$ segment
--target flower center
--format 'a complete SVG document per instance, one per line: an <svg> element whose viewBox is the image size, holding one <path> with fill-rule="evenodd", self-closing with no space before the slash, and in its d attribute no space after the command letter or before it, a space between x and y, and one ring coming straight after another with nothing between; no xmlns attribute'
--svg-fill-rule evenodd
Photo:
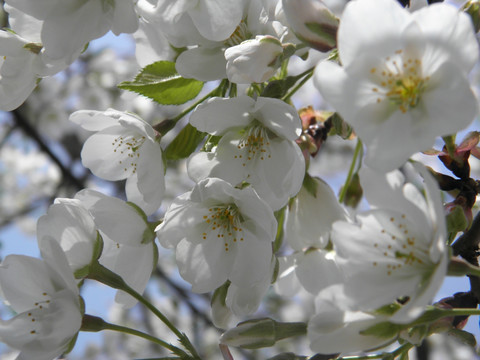
<svg viewBox="0 0 480 360"><path fill-rule="evenodd" d="M375 250L380 255L378 261L371 262L373 266L384 266L389 277L393 272L410 266L416 274L418 272L418 268L426 266L429 262L428 249L423 249L422 244L418 244L415 236L407 230L406 216L402 213L400 221L392 216L389 220L391 224L385 228L381 229L379 237L380 241L373 244ZM402 271L409 271L405 269Z"/></svg>
<svg viewBox="0 0 480 360"><path fill-rule="evenodd" d="M406 113L408 110L417 106L428 81L429 77L422 78L421 59L409 57L403 54L403 50L397 50L393 56L387 57L380 68L372 67L369 72L374 76L374 81L381 86L373 87L372 90L377 96L377 104L386 99L391 103L397 106L402 113Z"/></svg>
<svg viewBox="0 0 480 360"><path fill-rule="evenodd" d="M218 238L223 240L225 251L228 252L231 245L233 243L244 240L243 235L243 231L240 226L243 219L239 211L237 206L233 204L221 205L212 207L208 209L208 215L204 215L203 218L207 226L208 231ZM202 236L205 241L207 238L207 232L203 232Z"/></svg>
<svg viewBox="0 0 480 360"><path fill-rule="evenodd" d="M270 150L269 146L270 142L268 130L264 127L260 125L254 125L246 130L244 135L240 140L237 146L238 150L240 150L240 154L235 156L233 158L242 160L242 166L246 166L248 162L254 159L259 159L261 162L267 158L271 158Z"/></svg>
<svg viewBox="0 0 480 360"><path fill-rule="evenodd" d="M225 46L230 47L232 47L238 45L244 41L250 39L252 35L251 34L248 29L246 22L242 19L241 21L235 30L228 39L224 41Z"/></svg>
<svg viewBox="0 0 480 360"><path fill-rule="evenodd" d="M146 139L146 137L142 135L140 136L129 135L125 136L120 135L112 141L113 151L118 154L120 158L118 162L120 166L124 166L124 171L126 172L130 169L132 169L132 173L136 173L137 169L137 161L140 156L140 154L137 150L142 146Z"/></svg>
<svg viewBox="0 0 480 360"><path fill-rule="evenodd" d="M32 324L32 329L29 334L33 335L38 334L38 330L36 325L37 321L36 314L42 316L39 312L49 307L50 302L50 298L46 292L44 292L41 297L46 299L44 300L38 301L34 303L34 307L35 309L27 313L27 316L30 320Z"/></svg>

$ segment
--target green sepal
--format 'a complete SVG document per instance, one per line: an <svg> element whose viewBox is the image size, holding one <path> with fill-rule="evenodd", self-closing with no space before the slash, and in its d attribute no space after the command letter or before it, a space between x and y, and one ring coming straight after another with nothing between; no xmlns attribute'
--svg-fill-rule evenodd
<svg viewBox="0 0 480 360"><path fill-rule="evenodd" d="M333 113L326 121L331 121L332 125L331 129L328 135L330 136L333 135L337 135L339 136L343 139L349 139L353 133L353 129L349 124L345 122L341 116L337 113Z"/></svg>
<svg viewBox="0 0 480 360"><path fill-rule="evenodd" d="M147 97L163 105L179 105L193 99L199 94L203 87L204 82L193 79L185 79L177 73L174 62L166 61L158 61L143 68L139 74L135 77L134 81L126 81L119 84L118 88L131 91Z"/></svg>
<svg viewBox="0 0 480 360"><path fill-rule="evenodd" d="M81 268L76 270L73 274L76 280L77 279L82 279L88 276L90 271L90 264L88 264Z"/></svg>
<svg viewBox="0 0 480 360"><path fill-rule="evenodd" d="M316 198L317 194L318 184L316 180L307 173L306 172L304 178L303 183L302 187L306 189L305 190L315 198Z"/></svg>
<svg viewBox="0 0 480 360"><path fill-rule="evenodd" d="M39 43L27 43L22 47L28 50L33 53L38 55L41 51L43 48L43 44Z"/></svg>
<svg viewBox="0 0 480 360"><path fill-rule="evenodd" d="M315 358L316 357L308 358L305 356L296 355L295 353L289 352L287 353L281 353L267 359L268 360L307 360L309 359L314 360Z"/></svg>
<svg viewBox="0 0 480 360"><path fill-rule="evenodd" d="M74 337L70 340L64 352L62 353L66 354L70 353L73 349L76 343L78 337L78 333L80 332L77 332ZM82 315L82 317L85 313L85 303L83 298L79 295L80 311Z"/></svg>
<svg viewBox="0 0 480 360"><path fill-rule="evenodd" d="M470 17L476 33L479 32L480 28L480 4L478 0L470 0L472 1L468 1L464 6L463 4L462 10L467 13Z"/></svg>
<svg viewBox="0 0 480 360"><path fill-rule="evenodd" d="M155 241L152 242L153 250L153 259L152 274L153 272L157 266L159 257L159 253L157 245L155 242Z"/></svg>
<svg viewBox="0 0 480 360"><path fill-rule="evenodd" d="M141 244L147 244L155 241L156 235L154 231L148 226L147 226L142 235L142 239Z"/></svg>
<svg viewBox="0 0 480 360"><path fill-rule="evenodd" d="M155 229L164 221L162 220L157 220L159 221L148 222L148 226L151 230L151 231L155 233Z"/></svg>
<svg viewBox="0 0 480 360"><path fill-rule="evenodd" d="M275 341L281 340L287 338L306 335L307 331L307 324L302 322L295 322L291 323L281 322L275 322Z"/></svg>
<svg viewBox="0 0 480 360"><path fill-rule="evenodd" d="M130 288L126 283L121 276L115 273L102 265L98 261L91 264L90 271L87 278L98 281L101 283L111 287L118 290L122 290L128 293Z"/></svg>
<svg viewBox="0 0 480 360"><path fill-rule="evenodd" d="M397 312L402 306L398 303L391 303L393 304L388 304L381 307L375 310L374 312L376 315L380 315L391 316Z"/></svg>
<svg viewBox="0 0 480 360"><path fill-rule="evenodd" d="M210 152L216 146L217 146L221 138L221 136L219 136L209 135L205 143L202 148L202 151Z"/></svg>
<svg viewBox="0 0 480 360"><path fill-rule="evenodd" d="M480 267L471 264L459 257L451 257L448 265L447 274L449 276L463 276L467 275L480 276Z"/></svg>
<svg viewBox="0 0 480 360"><path fill-rule="evenodd" d="M260 94L260 96L264 97L277 98L281 98L285 96L290 88L292 88L299 79L297 76L288 76L283 79L270 81Z"/></svg>
<svg viewBox="0 0 480 360"><path fill-rule="evenodd" d="M154 228L148 220L148 218L144 211L137 205L134 203L126 200L126 204L132 207L136 212L144 221L146 225L146 227L143 234L142 235L142 239L141 243L146 244L151 242L155 240L156 235L154 231L156 224Z"/></svg>
<svg viewBox="0 0 480 360"><path fill-rule="evenodd" d="M229 330L222 335L221 342L225 344L239 347L247 349L256 349L273 346L278 341L287 338L306 335L307 325L299 322L295 323L286 323L278 322L270 318L261 318L259 319L248 320L240 323L234 328Z"/></svg>
<svg viewBox="0 0 480 360"><path fill-rule="evenodd" d="M228 290L230 283L230 281L226 281L226 282L215 290L212 296L211 301L212 305L215 301L219 301L222 306L226 306L226 298Z"/></svg>
<svg viewBox="0 0 480 360"><path fill-rule="evenodd" d="M407 326L414 326L433 323L434 322L445 317L450 316L451 316L448 309L441 309L434 306L428 306L426 311L418 318Z"/></svg>
<svg viewBox="0 0 480 360"><path fill-rule="evenodd" d="M103 251L104 243L103 239L99 231L97 229L97 235L94 247L93 248L93 252L92 261L97 261L100 257Z"/></svg>
<svg viewBox="0 0 480 360"><path fill-rule="evenodd" d="M144 221L144 222L148 224L148 219L146 214L145 213L139 206L132 202L128 201L126 201L126 204L132 207L137 213Z"/></svg>
<svg viewBox="0 0 480 360"><path fill-rule="evenodd" d="M81 326L80 331L89 332L98 332L106 329L107 324L103 319L99 317L86 314L83 317Z"/></svg>
<svg viewBox="0 0 480 360"><path fill-rule="evenodd" d="M424 339L430 335L429 326L425 324L424 325L414 326L414 327L403 330L400 334L400 338L411 344L418 346L422 343Z"/></svg>
<svg viewBox="0 0 480 360"><path fill-rule="evenodd" d="M274 260L274 268L271 281L271 284L274 284L276 281L278 277L279 272L279 268L280 266L278 258L275 255L272 260L273 262Z"/></svg>
<svg viewBox="0 0 480 360"><path fill-rule="evenodd" d="M173 140L166 148L164 152L165 156L167 160L177 160L181 159L186 158L195 151L197 147L200 143L205 137L207 133L201 132L191 125L187 124L178 134Z"/></svg>
<svg viewBox="0 0 480 360"><path fill-rule="evenodd" d="M396 324L385 321L386 322L381 322L374 325L364 330L360 331L360 335L373 336L383 339L390 339L396 337L405 327L405 325Z"/></svg>
<svg viewBox="0 0 480 360"><path fill-rule="evenodd" d="M66 348L63 352L63 354L67 354L71 352L73 349L75 345L78 338L79 331L74 336L69 342Z"/></svg>
<svg viewBox="0 0 480 360"><path fill-rule="evenodd" d="M294 55L297 49L297 48L294 44L288 43L283 45L283 51L282 60L285 60L289 58Z"/></svg>
<svg viewBox="0 0 480 360"><path fill-rule="evenodd" d="M356 208L360 201L361 201L363 194L363 190L361 186L360 179L358 173L354 173L348 185L343 203L348 206L353 207L351 208Z"/></svg>
<svg viewBox="0 0 480 360"><path fill-rule="evenodd" d="M466 331L454 328L448 330L448 334L454 337L462 343L467 345L471 347L471 348L475 348L477 344L476 339L474 335Z"/></svg>
<svg viewBox="0 0 480 360"><path fill-rule="evenodd" d="M448 244L451 244L455 238L457 233L465 231L469 225L468 219L466 218L464 210L459 206L455 206L452 211L449 212L446 217L446 221L448 238Z"/></svg>
<svg viewBox="0 0 480 360"><path fill-rule="evenodd" d="M79 297L80 311L82 315L85 314L86 308L85 302L82 296L79 295Z"/></svg>
<svg viewBox="0 0 480 360"><path fill-rule="evenodd" d="M92 257L91 263L86 265L83 267L74 271L74 277L77 279L82 279L88 276L91 270L91 268L92 264L98 262L98 260L102 253L104 242L103 244L103 239L98 230L97 231L97 236L95 242L93 246Z"/></svg>
<svg viewBox="0 0 480 360"><path fill-rule="evenodd" d="M337 25L333 25L325 23L309 22L305 23L305 27L311 31L319 37L313 40L304 37L300 34L296 34L298 38L307 44L311 47L322 52L328 51L336 47L337 41L336 43L338 25L338 21L334 16L332 20L337 21Z"/></svg>
<svg viewBox="0 0 480 360"><path fill-rule="evenodd" d="M149 358L135 359L138 360L183 360L182 357L161 357L157 358Z"/></svg>
<svg viewBox="0 0 480 360"><path fill-rule="evenodd" d="M273 245L273 253L276 253L281 247L283 242L284 234L284 226L286 211L286 209L287 205L273 213L277 221L277 230L275 238Z"/></svg>

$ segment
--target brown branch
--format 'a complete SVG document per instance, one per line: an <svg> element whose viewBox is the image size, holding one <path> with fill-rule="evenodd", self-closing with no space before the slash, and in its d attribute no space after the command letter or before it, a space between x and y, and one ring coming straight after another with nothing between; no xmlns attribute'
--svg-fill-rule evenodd
<svg viewBox="0 0 480 360"><path fill-rule="evenodd" d="M174 290L185 303L188 307L194 316L201 318L207 326L215 327L209 317L195 305L193 303L190 299L189 293L174 282L167 276L159 266L157 266L154 272L154 275L158 276L161 280L165 282L168 286Z"/></svg>
<svg viewBox="0 0 480 360"><path fill-rule="evenodd" d="M455 241L452 245L453 252L455 256L460 256L473 265L479 266L478 257L480 238L480 212L475 217L469 230L467 231ZM478 302L480 303L480 278L475 276L469 276L471 291L475 296Z"/></svg>
<svg viewBox="0 0 480 360"><path fill-rule="evenodd" d="M31 125L23 115L19 108L11 112L11 113L17 126L39 146L40 150L47 154L50 158L59 168L61 172L64 179L72 185L78 190L85 188L85 185L82 180L79 179L73 175L69 168L67 168L51 150L41 137L37 130Z"/></svg>

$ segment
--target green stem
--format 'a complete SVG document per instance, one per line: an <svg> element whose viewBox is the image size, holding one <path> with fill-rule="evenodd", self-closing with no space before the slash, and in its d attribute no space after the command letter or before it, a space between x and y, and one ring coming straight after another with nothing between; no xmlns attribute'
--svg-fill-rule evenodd
<svg viewBox="0 0 480 360"><path fill-rule="evenodd" d="M299 83L290 90L290 92L285 95L282 99L283 101L288 102L289 99L310 79L313 75L314 68L311 68L295 77L300 78L304 77Z"/></svg>
<svg viewBox="0 0 480 360"><path fill-rule="evenodd" d="M113 324L106 322L101 318L85 314L82 322L82 326L80 330L86 332L96 332L104 330L108 330L120 332L127 334L136 336L157 344L169 350L173 353L183 358L187 358L189 357L187 353L173 345L155 337L137 330L122 326Z"/></svg>
<svg viewBox="0 0 480 360"><path fill-rule="evenodd" d="M455 160L455 151L456 147L455 140L455 135L450 135L446 136L443 136L442 138L445 144L445 146L450 157L451 158Z"/></svg>
<svg viewBox="0 0 480 360"><path fill-rule="evenodd" d="M282 79L286 77L288 73L288 69L289 57L282 62L280 73L279 75L279 79Z"/></svg>
<svg viewBox="0 0 480 360"><path fill-rule="evenodd" d="M459 316L471 316L480 315L480 309L476 309L472 308L468 309L469 308L458 308L454 309L449 309L445 310L444 309L445 313L444 317Z"/></svg>
<svg viewBox="0 0 480 360"><path fill-rule="evenodd" d="M218 86L213 90L197 101L192 105L183 111L171 120L175 123L179 121L181 119L186 115L196 108L196 106L203 102L207 99L214 96L222 89L223 83L225 81L222 81L219 86Z"/></svg>
<svg viewBox="0 0 480 360"><path fill-rule="evenodd" d="M354 174L355 168L356 162L357 164L357 159L362 149L362 142L357 137L357 143L354 152L352 161L348 172L347 177L339 195L339 203L343 203L344 200L350 183Z"/></svg>
<svg viewBox="0 0 480 360"><path fill-rule="evenodd" d="M124 291L133 297L150 310L158 318L177 336L179 340L185 347L196 359L200 359L200 357L186 335L177 329L169 320L166 316L140 294L132 288L117 274L108 269L97 262L97 263L92 264L88 278L99 281L100 282L111 287Z"/></svg>
<svg viewBox="0 0 480 360"><path fill-rule="evenodd" d="M414 345L410 344L411 343L406 343L390 353L381 353L362 356L349 356L337 358L339 360L364 360L379 359L390 358L387 356L389 356L394 359L396 357L410 350Z"/></svg>

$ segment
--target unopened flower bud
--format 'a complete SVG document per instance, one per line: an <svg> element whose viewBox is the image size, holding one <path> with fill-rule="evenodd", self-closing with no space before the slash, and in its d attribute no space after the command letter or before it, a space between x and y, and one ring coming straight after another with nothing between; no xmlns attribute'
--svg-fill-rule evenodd
<svg viewBox="0 0 480 360"><path fill-rule="evenodd" d="M284 12L290 27L298 38L309 46L317 50L324 52L328 51L336 47L336 37L339 21L336 17L325 5L321 0L283 0L282 3Z"/></svg>
<svg viewBox="0 0 480 360"><path fill-rule="evenodd" d="M225 284L215 290L211 300L211 310L212 320L215 326L222 329L228 328L230 322L232 318L232 314L231 310L227 307L226 303L226 299L228 288L231 283L227 282Z"/></svg>
<svg viewBox="0 0 480 360"><path fill-rule="evenodd" d="M306 331L306 323L283 323L277 322L269 318L263 318L261 319L255 319L239 323L236 327L227 331L221 336L220 341L222 344L250 349L254 349L273 346L277 341L285 338L302 335L305 335Z"/></svg>
<svg viewBox="0 0 480 360"><path fill-rule="evenodd" d="M477 33L480 29L480 0L471 0L464 4L462 8L471 18L475 31Z"/></svg>
<svg viewBox="0 0 480 360"><path fill-rule="evenodd" d="M247 40L238 45L229 48L225 50L225 57L227 61L226 69L228 79L232 82L240 84L260 83L265 81L274 75L276 71L279 67L283 58L284 50L282 44L276 37L268 36L258 36L254 39Z"/></svg>

